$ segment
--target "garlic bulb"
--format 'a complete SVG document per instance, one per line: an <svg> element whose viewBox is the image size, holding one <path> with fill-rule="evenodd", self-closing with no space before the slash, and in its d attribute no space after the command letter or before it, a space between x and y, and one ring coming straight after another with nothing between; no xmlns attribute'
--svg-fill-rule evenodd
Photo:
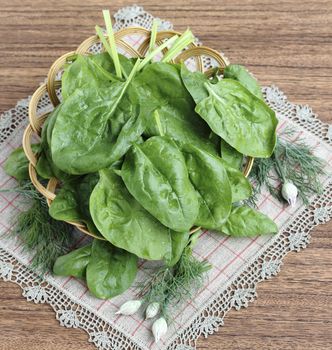
<svg viewBox="0 0 332 350"><path fill-rule="evenodd" d="M167 323L164 317L161 317L155 321L152 326L152 332L154 336L156 344L157 343L158 343L161 338L161 337L165 335L167 331Z"/></svg>
<svg viewBox="0 0 332 350"><path fill-rule="evenodd" d="M282 185L282 189L281 192L284 199L293 207L296 203L297 196L298 194L298 190L296 186L292 183L290 182L286 182Z"/></svg>
<svg viewBox="0 0 332 350"><path fill-rule="evenodd" d="M160 304L157 302L153 302L148 305L146 311L146 319L154 318L158 313L160 308Z"/></svg>
<svg viewBox="0 0 332 350"><path fill-rule="evenodd" d="M114 314L128 315L132 315L137 312L141 305L142 305L142 301L140 300L130 300L121 305L120 309Z"/></svg>

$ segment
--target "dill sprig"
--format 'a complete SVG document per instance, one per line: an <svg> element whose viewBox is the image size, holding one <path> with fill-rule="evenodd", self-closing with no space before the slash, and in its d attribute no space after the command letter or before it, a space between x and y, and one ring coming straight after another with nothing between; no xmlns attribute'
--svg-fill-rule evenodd
<svg viewBox="0 0 332 350"><path fill-rule="evenodd" d="M181 304L192 297L197 290L202 286L205 277L205 273L212 267L208 262L197 260L192 254L192 246L190 243L185 249L180 259L176 265L172 267L163 266L151 277L147 280L137 285L139 291L137 296L147 305L154 302L160 303L160 313L166 320L170 320L169 313L169 306L174 307Z"/></svg>
<svg viewBox="0 0 332 350"><path fill-rule="evenodd" d="M318 178L324 174L324 161L313 154L309 147L302 138L292 142L287 141L281 137L278 137L275 149L271 158L261 159L255 159L254 165L249 177L256 183L253 197L251 198L254 202L257 195L261 191L262 187L266 187L271 194L280 201L284 201L280 191L280 187L276 187L275 182L279 182L282 184L286 182L291 182L297 187L299 196L305 205L309 204L309 199L311 195L322 193L322 186ZM294 131L289 128L281 135L292 135Z"/></svg>
<svg viewBox="0 0 332 350"><path fill-rule="evenodd" d="M15 193L19 194L23 196L23 198L30 200L36 199L37 200L42 200L43 196L37 191L33 184L29 181L21 181L17 187L11 188L0 189L1 194L2 193ZM47 204L45 200L44 203L47 207Z"/></svg>
<svg viewBox="0 0 332 350"><path fill-rule="evenodd" d="M64 222L55 220L49 215L48 208L45 198L36 190L31 182L25 182L14 188L1 190L1 192L15 192L21 194L24 200L28 199L32 203L28 209L18 214L16 223L12 233L17 235L22 239L25 248L33 254L30 267L38 272L43 273L51 270L55 261L58 257L67 253L72 242L72 226Z"/></svg>

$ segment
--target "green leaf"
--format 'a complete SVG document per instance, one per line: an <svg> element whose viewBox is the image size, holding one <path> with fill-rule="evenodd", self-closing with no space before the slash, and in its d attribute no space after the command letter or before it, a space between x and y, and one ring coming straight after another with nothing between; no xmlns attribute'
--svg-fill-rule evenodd
<svg viewBox="0 0 332 350"><path fill-rule="evenodd" d="M113 61L106 51L103 53L95 54L87 56L79 54L74 62L66 66L62 78L62 97L64 101L78 89L85 88L89 89L92 88L106 88L110 86L112 82L118 81L119 79L116 75L115 67ZM134 59L129 59L122 55L119 55L119 60L125 73L129 74L134 65Z"/></svg>
<svg viewBox="0 0 332 350"><path fill-rule="evenodd" d="M198 72L193 72L189 71L185 65L186 64L182 64L181 67L181 78L186 88L194 100L197 105L200 101L201 101L209 96L209 94L205 84L209 81L207 77L204 73Z"/></svg>
<svg viewBox="0 0 332 350"><path fill-rule="evenodd" d="M134 142L138 142L145 129L146 125L146 115L149 115L150 111L147 110L144 105L141 105L139 115L138 113L132 114L122 127L116 139L112 145L109 150L110 157L110 162L113 163L117 161L125 155Z"/></svg>
<svg viewBox="0 0 332 350"><path fill-rule="evenodd" d="M125 83L119 82L113 83L110 87L102 89L78 89L63 102L61 109L57 117L52 134L51 146L53 162L62 170L71 174L78 174L91 173L103 168L108 167L115 159L111 157L110 150L110 145L114 144L115 140L121 129L120 123L123 126L132 114L123 115L120 105L121 103L128 103L128 100L121 101L130 81L130 77ZM129 98L130 107L133 113L137 113L137 96L131 89L131 94L126 96ZM112 123L114 117L118 122L116 126L120 129L115 132L112 129ZM117 112L118 106L120 111L120 116L114 116ZM127 119L119 121L118 117L122 119L123 116Z"/></svg>
<svg viewBox="0 0 332 350"><path fill-rule="evenodd" d="M94 240L92 244L92 251L86 273L87 284L90 292L98 298L107 299L114 297L122 293L132 285L137 273L137 258L135 255L113 246L108 242L98 240Z"/></svg>
<svg viewBox="0 0 332 350"><path fill-rule="evenodd" d="M276 127L278 123L274 113L264 102L253 95L237 81L230 79L224 79L216 84L212 84L206 83L205 85L210 95L197 104L195 110L207 122L212 130L240 153L254 157L270 157L273 152L276 141Z"/></svg>
<svg viewBox="0 0 332 350"><path fill-rule="evenodd" d="M236 169L241 169L241 168L243 161L243 154L242 154L236 150L226 142L222 139L220 139L221 152L221 156L224 161L231 167L232 167Z"/></svg>
<svg viewBox="0 0 332 350"><path fill-rule="evenodd" d="M90 231L95 234L100 235L92 220L89 208L89 204L90 196L99 179L98 172L81 177L77 177L63 184L49 208L49 213L54 219L62 221L69 221L85 223Z"/></svg>
<svg viewBox="0 0 332 350"><path fill-rule="evenodd" d="M174 266L179 260L184 250L188 243L189 239L189 232L177 232L173 231L171 234L172 246L172 253L170 258L166 262L169 267Z"/></svg>
<svg viewBox="0 0 332 350"><path fill-rule="evenodd" d="M69 180L72 176L66 173L61 170L54 164L51 153L50 147L51 143L52 133L56 119L61 109L61 104L53 110L47 118L42 128L41 141L41 151L37 163L36 168L38 175L45 179L50 179L51 177L55 177L62 180Z"/></svg>
<svg viewBox="0 0 332 350"><path fill-rule="evenodd" d="M84 279L86 275L86 269L90 259L91 253L91 244L84 246L73 251L65 255L58 257L53 267L53 274L60 276L71 276L79 278Z"/></svg>
<svg viewBox="0 0 332 350"><path fill-rule="evenodd" d="M238 202L242 200L246 199L250 197L252 193L252 187L248 179L244 176L242 172L230 166L222 159L221 160L227 172L228 177L230 182L232 193L232 203Z"/></svg>
<svg viewBox="0 0 332 350"><path fill-rule="evenodd" d="M226 66L223 73L224 77L224 78L228 78L236 80L258 98L262 100L264 99L260 86L256 79L249 73L245 67L241 65L231 64L227 66Z"/></svg>
<svg viewBox="0 0 332 350"><path fill-rule="evenodd" d="M160 135L160 126L164 135L172 138L180 143L189 143L215 154L219 153L214 143L209 140L209 136L211 131L208 125L194 112L195 104L183 83L180 74L180 66L178 65L157 62L151 64L144 69L142 73L137 76L134 82L143 104L149 106L152 111L157 110L159 118L155 118L154 114L150 114L145 133L147 137Z"/></svg>
<svg viewBox="0 0 332 350"><path fill-rule="evenodd" d="M183 150L186 160L190 180L197 192L200 205L198 215L195 221L195 226L201 226L208 229L215 229L219 227L225 222L231 211L232 197L231 187L226 170L221 159L197 148L192 145L185 145L182 150Z"/></svg>
<svg viewBox="0 0 332 350"><path fill-rule="evenodd" d="M220 227L219 231L227 235L234 237L250 237L259 235L264 234L270 234L278 232L278 227L270 218L265 215L261 213L256 211L248 206L240 206L238 207L233 207L232 211L226 223Z"/></svg>
<svg viewBox="0 0 332 350"><path fill-rule="evenodd" d="M6 174L14 177L18 180L25 180L29 179L29 171L28 169L29 165L29 161L26 156L22 147L18 147L17 149L13 150L4 163L3 168ZM40 151L40 144L32 144L32 150L35 154Z"/></svg>
<svg viewBox="0 0 332 350"><path fill-rule="evenodd" d="M118 247L126 250L142 258L149 260L161 260L170 256L171 252L171 245L170 230L163 226L138 203L129 193L120 177L111 170L105 169L100 172L100 179L93 191L90 198L90 210L94 223L103 236L114 245Z"/></svg>
<svg viewBox="0 0 332 350"><path fill-rule="evenodd" d="M62 89L61 93L64 101L78 89L86 87L87 88L97 88L110 86L110 80L105 77L100 71L96 69L92 62L93 61L101 63L101 67L105 68L106 71L111 71L113 67L113 62L106 53L96 55L88 56L78 55L75 61L66 67L62 76Z"/></svg>
<svg viewBox="0 0 332 350"><path fill-rule="evenodd" d="M38 158L36 166L36 170L39 176L40 176L44 179L49 179L53 177L54 176L53 172L52 167L46 156L45 152L42 152Z"/></svg>
<svg viewBox="0 0 332 350"><path fill-rule="evenodd" d="M132 148L126 155L122 168L121 173L124 182L128 190L132 195L146 210L160 221L164 225L175 231L183 232L189 231L195 221L199 208L197 196L195 190L190 182L184 158L174 141L166 137L156 136L147 140L144 144L140 145L135 144Z"/></svg>

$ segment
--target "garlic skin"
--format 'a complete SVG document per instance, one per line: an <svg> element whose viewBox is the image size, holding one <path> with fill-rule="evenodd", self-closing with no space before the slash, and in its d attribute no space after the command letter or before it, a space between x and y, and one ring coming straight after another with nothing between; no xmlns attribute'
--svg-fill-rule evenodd
<svg viewBox="0 0 332 350"><path fill-rule="evenodd" d="M158 313L160 309L160 304L157 302L153 302L148 305L146 311L146 319L154 318Z"/></svg>
<svg viewBox="0 0 332 350"><path fill-rule="evenodd" d="M117 314L129 316L130 315L132 315L137 312L141 305L142 305L142 301L140 300L130 300L121 305L120 309L114 314L118 315Z"/></svg>
<svg viewBox="0 0 332 350"><path fill-rule="evenodd" d="M293 183L289 182L285 182L282 186L281 193L284 199L287 200L288 204L292 206L290 207L294 207L295 206L298 193L298 189L297 188Z"/></svg>
<svg viewBox="0 0 332 350"><path fill-rule="evenodd" d="M152 332L154 336L156 344L157 343L158 343L161 338L161 337L165 335L167 331L167 323L164 317L161 317L155 321L152 326Z"/></svg>

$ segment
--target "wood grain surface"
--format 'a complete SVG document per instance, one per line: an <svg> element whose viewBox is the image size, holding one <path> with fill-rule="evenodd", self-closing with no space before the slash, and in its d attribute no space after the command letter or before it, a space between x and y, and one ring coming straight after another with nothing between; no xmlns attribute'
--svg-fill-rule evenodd
<svg viewBox="0 0 332 350"><path fill-rule="evenodd" d="M263 84L274 84L281 88L292 102L309 104L322 120L331 122L332 89L332 0L326 0L214 0L169 0L165 1L143 0L139 3L154 15L172 21L176 29L182 30L189 26L206 45L223 51L231 61L246 65ZM198 349L251 349L332 349L332 263L331 259L332 239L332 227L331 223L315 229L309 247L300 253L292 253L284 261L281 273L275 278L259 285L257 301L244 310L230 312L225 319L225 325L218 333L198 341ZM125 5L130 5L132 1L74 0L0 0L0 113L14 106L16 101L32 93L46 75L51 64L60 55L75 48L82 40L91 35L95 24L102 24L101 8L109 8L113 12ZM0 349L7 350L43 349L48 350L67 349L93 350L94 346L89 343L87 334L80 330L60 327L50 306L30 304L23 298L19 287L10 283L0 282Z"/></svg>

